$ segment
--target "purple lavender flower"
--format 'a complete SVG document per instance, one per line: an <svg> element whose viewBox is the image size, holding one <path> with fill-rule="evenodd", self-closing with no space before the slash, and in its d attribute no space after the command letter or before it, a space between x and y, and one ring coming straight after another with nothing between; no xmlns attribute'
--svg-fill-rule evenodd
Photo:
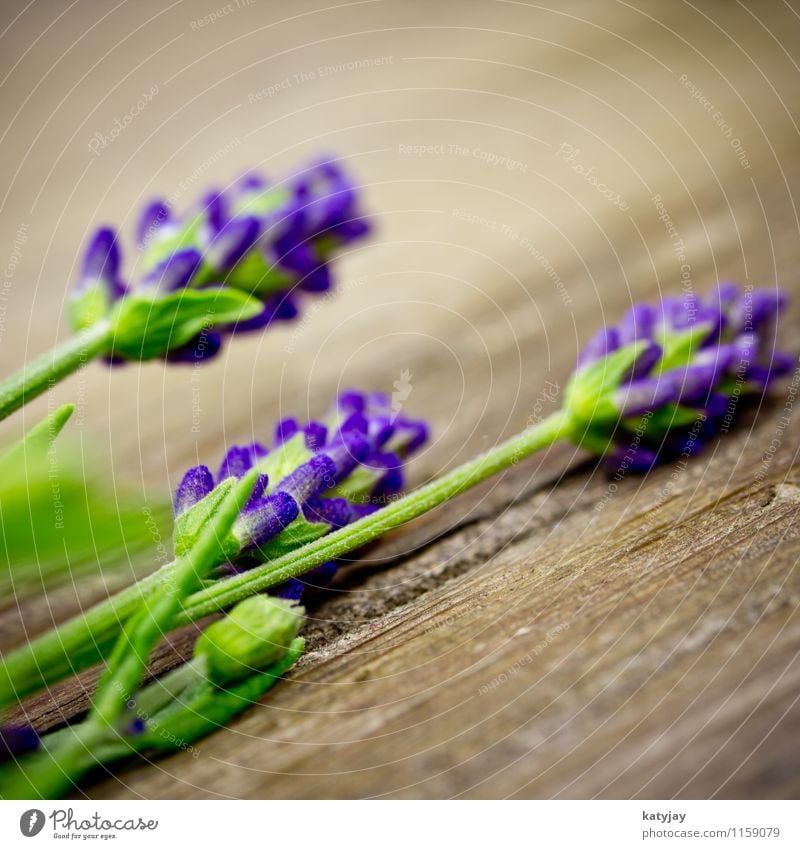
<svg viewBox="0 0 800 849"><path fill-rule="evenodd" d="M348 391L340 395L332 411L324 419L301 423L292 417L281 421L276 425L274 447L270 450L260 443L230 447L215 476L205 465L189 469L177 489L174 500L177 551L187 549L225 493L227 485L255 466L262 472L257 487L234 525L232 538L221 545L227 562L222 572L239 571L282 554L375 511L404 486L404 463L427 440L428 430L426 423L408 418L392 408L392 401L385 394ZM329 563L306 576L313 585L329 580L336 568ZM303 582L292 581L277 592L283 596L297 599L302 592Z"/></svg>
<svg viewBox="0 0 800 849"><path fill-rule="evenodd" d="M220 350L224 334L260 330L276 322L293 319L299 312L302 293L321 293L332 287L331 262L338 250L364 236L370 227L360 211L357 189L338 164L323 160L280 182L270 184L258 176L247 176L226 190L212 191L180 218L174 215L165 201L155 199L144 208L137 227L137 239L141 253L137 265L140 273L138 283L127 287L119 278L120 254L114 230L102 228L93 237L85 255L81 277L70 304L74 328L83 329L114 313L115 307L135 299L151 306L151 314L135 316L140 324L157 324L156 310L160 302L187 290L205 291L212 305L215 291L235 291L251 297L246 315L236 310L237 321L223 320L180 338L168 333L155 344L130 345L122 337L115 339L114 352L117 359L145 359L157 356L173 362L196 362L212 358ZM195 313L207 306L205 300Z"/></svg>
<svg viewBox="0 0 800 849"><path fill-rule="evenodd" d="M70 302L70 314L74 327L79 330L90 326L108 313L115 302L125 294L126 287L120 276L120 268L121 260L115 232L111 228L103 227L98 229L92 237L84 254L79 279Z"/></svg>
<svg viewBox="0 0 800 849"><path fill-rule="evenodd" d="M0 726L0 762L10 759L35 750L39 747L40 741L38 733L32 728L28 726Z"/></svg>
<svg viewBox="0 0 800 849"><path fill-rule="evenodd" d="M576 371L566 390L565 405L572 415L575 441L598 454L605 454L613 464L639 471L647 471L657 460L696 453L710 437L728 427L746 399L760 396L774 380L789 373L795 364L794 356L775 349L775 323L787 300L784 293L722 283L705 300L689 292L681 298L667 297L657 306L642 304L632 306L617 327L604 327L582 350Z"/></svg>

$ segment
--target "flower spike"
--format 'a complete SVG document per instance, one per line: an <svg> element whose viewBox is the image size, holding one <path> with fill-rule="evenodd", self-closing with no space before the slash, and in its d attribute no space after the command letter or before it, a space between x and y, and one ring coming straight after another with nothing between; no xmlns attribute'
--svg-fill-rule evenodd
<svg viewBox="0 0 800 849"><path fill-rule="evenodd" d="M228 608L265 590L296 600L306 584L324 584L338 559L444 504L524 459L566 438L618 464L618 470L646 472L658 461L697 453L711 434L724 432L746 398L757 399L774 381L797 365L793 356L776 350L772 326L786 302L783 294L722 284L707 298L664 299L657 307L635 306L617 327L604 329L582 352L577 369L565 388L563 406L511 437L399 498L395 496L406 460L428 435L425 423L407 419L387 395L343 392L326 418L306 424L288 418L279 424L272 450L254 444L229 452L216 480L206 468L191 469L176 493L175 547L179 558L207 522L212 522L232 487L255 466L258 480L224 536L216 534L213 571L203 587L187 598L172 623L176 627ZM0 663L0 707L107 656L121 622L134 613L143 596L160 593L177 568L173 563L7 656Z"/></svg>
<svg viewBox="0 0 800 849"><path fill-rule="evenodd" d="M727 426L737 413L741 400L762 394L773 381L791 371L796 358L774 348L774 324L788 300L784 293L722 282L705 300L689 292L683 298L665 297L658 306L634 305L616 327L603 328L580 353L577 368L565 391L565 408L572 418L572 440L597 454L606 454L612 464L627 456L627 468L645 471L658 461L696 452L708 438Z"/></svg>
<svg viewBox="0 0 800 849"><path fill-rule="evenodd" d="M205 465L189 468L175 494L175 547L178 552L188 549L236 479L255 467L262 473L252 496L234 524L230 539L221 542L222 555L227 562L221 572L240 572L318 538L377 510L387 497L403 489L403 463L427 440L427 425L393 411L388 395L348 392L341 394L328 417L302 424L295 419L286 419L277 424L274 448L270 450L260 443L231 447L223 459L216 479ZM303 584L296 581L278 591L286 597L299 598ZM314 583L331 577L335 567L330 565L307 576Z"/></svg>
<svg viewBox="0 0 800 849"><path fill-rule="evenodd" d="M115 232L105 227L97 231L86 250L81 277L71 299L70 312L74 329L83 331L104 320L111 323L109 359L116 362L162 358L172 362L197 362L213 358L221 348L223 337L232 333L260 330L276 322L290 320L299 313L301 293L320 293L332 287L331 262L339 250L367 234L370 229L360 210L357 189L337 163L322 160L283 181L272 184L250 175L227 189L209 193L183 216L175 215L164 200L151 201L142 212L135 233L140 250L138 282L127 287L119 277L120 253Z"/></svg>

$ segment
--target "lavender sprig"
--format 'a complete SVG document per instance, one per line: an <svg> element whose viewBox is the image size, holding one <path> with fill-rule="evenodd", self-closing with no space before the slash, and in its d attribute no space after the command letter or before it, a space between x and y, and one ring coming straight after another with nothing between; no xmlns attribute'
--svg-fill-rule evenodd
<svg viewBox="0 0 800 849"><path fill-rule="evenodd" d="M283 180L271 184L257 176L247 176L228 189L211 191L180 217L162 200L151 201L141 213L137 230L139 250L134 284L124 280L118 235L112 228L102 227L93 235L85 252L78 282L70 298L69 311L74 335L0 384L0 420L91 360L100 357L114 363L155 359L196 364L217 355L225 337L234 333L258 331L297 316L303 295L327 291L332 285L331 264L338 252L370 231L361 210L358 189L338 163L322 160Z"/></svg>
<svg viewBox="0 0 800 849"><path fill-rule="evenodd" d="M655 463L698 450L703 439L726 431L747 401L760 398L773 382L791 370L797 358L775 348L776 321L788 301L784 293L743 288L727 283L719 286L706 300L688 294L682 299L666 298L657 306L634 305L617 328L603 328L581 353L577 367L565 389L563 407L526 430L356 523L217 585L203 589L189 599L176 623L190 621L267 589L355 549L412 520L528 456L565 438L616 466L623 451L630 471L647 472ZM640 451L638 463L629 457Z"/></svg>
<svg viewBox="0 0 800 849"><path fill-rule="evenodd" d="M664 298L659 305L638 304L631 307L618 325L602 328L580 353L577 369L565 391L565 408L570 411L574 425L573 440L595 454L606 455L611 466L624 462L629 470L646 471L653 465L684 454L697 452L705 442L729 426L747 398L763 394L774 381L791 371L796 357L775 349L775 325L788 300L782 291L755 290L728 282L719 285L706 299L687 292L682 298Z"/></svg>
<svg viewBox="0 0 800 849"><path fill-rule="evenodd" d="M388 395L350 391L340 395L332 411L325 418L302 423L291 417L276 425L274 446L270 451L260 442L229 448L215 477L205 464L189 469L176 490L174 505L176 517L174 538L176 554L191 546L234 481L253 468L260 472L256 490L234 524L229 538L221 542L221 576L243 572L259 563L272 560L376 511L381 503L396 496L404 484L403 464L427 440L428 425L393 411ZM300 598L304 584L294 579L278 591L286 597ZM314 583L332 577L336 564L325 564L309 577Z"/></svg>
<svg viewBox="0 0 800 849"><path fill-rule="evenodd" d="M3 798L60 797L84 773L95 766L143 750L186 746L228 721L262 693L297 659L303 648L302 640L296 640L304 610L286 601L251 598L237 606L226 619L209 625L195 646L194 659L139 692L150 654L182 601L215 565L218 540L226 535L255 487L258 473L252 471L242 476L224 497L214 517L172 570L170 586L164 592L149 597L138 613L125 624L94 695L90 712L83 722L42 738L40 751L16 761L0 778L0 794Z"/></svg>
<svg viewBox="0 0 800 849"><path fill-rule="evenodd" d="M189 597L171 624L177 626L231 606L253 594L278 587L344 555L444 503L491 476L564 438L613 461L626 443L641 445L643 461L629 465L630 471L649 469L653 462L667 460L681 447L695 440L699 423L706 439L715 432L724 432L747 398L756 399L793 366L794 358L775 349L774 323L785 303L784 295L734 287L726 283L707 298L666 299L657 307L634 307L618 328L605 328L582 352L579 364L566 387L563 408L506 441L405 496L371 511L370 496L376 485L386 485L363 461L326 489L302 488L310 480L316 481L311 463L318 456L336 455L337 439L352 412L346 400L331 422L281 425L291 436L277 449L265 455L251 445L225 458L227 471L242 457L268 477L254 501L243 510L230 536L220 544L219 563L229 571ZM0 705L69 673L71 667L96 660L120 621L130 615L145 594L158 590L160 572L6 657L0 667ZM178 491L177 548L213 513L214 500L229 484L195 468ZM365 396L353 396L363 418L359 431L369 437L372 451L392 450L394 434L385 441L387 408L375 416ZM324 514L315 511L316 496L334 500L344 498L351 521L335 531L336 521L323 520L324 533L305 535ZM288 494L297 506L297 517L280 529L274 526L273 498ZM413 436L401 421L407 451L424 437L424 427L417 422ZM323 441L314 443L319 424L325 426ZM293 525L299 547L283 544L291 539Z"/></svg>
<svg viewBox="0 0 800 849"><path fill-rule="evenodd" d="M206 466L195 466L186 473L175 494L174 547L178 559L194 548L244 475L256 474L255 488L226 533L217 537L213 571L207 585L222 583L263 563L287 555L304 545L378 510L380 504L394 497L404 484L404 464L427 439L427 425L392 409L391 399L381 393L345 392L325 418L304 423L288 418L278 423L272 450L259 443L229 448L215 477ZM0 660L0 707L45 685L61 679L105 657L118 635L120 626L146 602L169 586L176 565L171 564ZM276 591L284 597L298 600L307 583L319 583L330 577L336 565L326 562L312 574L291 576Z"/></svg>

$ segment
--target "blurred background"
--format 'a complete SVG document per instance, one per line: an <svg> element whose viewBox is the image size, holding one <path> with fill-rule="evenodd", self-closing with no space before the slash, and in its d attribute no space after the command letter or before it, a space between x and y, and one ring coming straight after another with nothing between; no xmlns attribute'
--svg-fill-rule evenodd
<svg viewBox="0 0 800 849"><path fill-rule="evenodd" d="M226 186L251 168L279 178L324 153L342 163L359 187L374 232L335 260L335 293L306 300L301 319L231 340L217 359L200 367L149 363L112 369L94 363L0 425L1 441L17 436L57 403L74 401L78 409L65 434L126 504L142 502L161 523L160 505L190 464L216 464L230 443L271 439L273 422L286 415L319 415L341 387L391 390L400 380L407 414L431 420L433 439L411 468L415 483L430 477L549 413L582 345L603 321L615 321L632 301L707 289L725 277L798 293L798 124L800 112L800 4L778 0L735 2L456 0L356 0L348 2L233 0L4 2L0 11L1 196L0 211L0 363L6 375L68 335L65 306L88 235L101 223L122 228L126 270L134 266L133 230L139 208L155 195L183 210L212 186ZM629 714L634 729L645 715L663 750L653 749L651 794L710 793L738 769L737 761L707 782L692 786L694 748L689 746L683 777L670 784L660 767L674 745L645 683L672 648L656 641L643 661L637 651L650 640L631 627L633 660L584 680L578 657L589 665L592 647L615 644L612 623L576 622L559 647L576 682L555 679L552 704L572 693L575 749L628 703L630 676L641 670L643 699ZM530 730L505 747L506 731L482 730L480 718L449 712L461 698L435 680L425 685L446 701L440 736L450 741L450 724L480 731L472 749L430 751L430 729L416 716L388 756L382 787L412 794L527 792L528 773L480 787L500 761L516 765L546 732ZM296 786L277 776L273 793L363 794L339 784L340 741L323 715L318 736L288 723L292 710L311 717L319 707L318 694L283 703L273 713L287 715L279 735L331 740L327 763L298 766ZM585 477L563 496L591 511L559 535L560 512L552 522L552 559L526 552L516 565L538 616L538 586L528 585L531 563L554 563L594 520ZM631 792L632 784L610 785L602 742L554 788L543 765L540 793ZM696 683L672 690L675 716L691 719L696 691L728 660L709 652ZM508 625L490 610L475 626L475 652L486 655L484 640L529 633L528 618ZM554 456L525 466L524 477L556 477L577 453L565 446ZM583 707L608 680L619 681L618 702L588 721ZM414 685L418 650L413 647L380 698L391 705L396 687ZM679 600L664 598L662 618L647 614L656 632L695 591L689 571ZM705 609L688 612L675 644L694 626L715 639ZM507 690L496 712L516 707L508 735L532 714ZM783 715L783 703L753 731L750 752ZM364 729L393 730L390 711L368 715ZM467 775L459 786L435 778L461 762ZM0 623L5 644L17 642L20 624L13 617ZM721 492L740 454L715 466ZM626 507L611 505L599 525L627 521ZM672 543L678 553L693 549L696 527ZM483 764L472 756L495 741L499 758ZM62 614L76 605L75 586L52 608ZM230 741L221 734L208 747L224 761ZM335 784L304 784L301 776L326 772ZM204 782L218 782L219 760L210 757ZM740 607L736 582L729 585L731 618ZM707 735L708 763L724 744ZM574 785L590 764L601 765L584 784ZM564 712L557 702L551 727L560 730ZM353 712L352 739L362 734L361 716ZM740 463L755 468L761 447ZM535 647L546 638L534 630L526 639ZM789 787L779 770L771 770L777 787ZM254 719L249 733L270 737ZM398 771L406 749L417 756ZM482 702L475 715L495 716ZM365 764L379 749L363 748ZM637 560L626 575L638 581ZM796 327L796 305L785 327ZM164 777L163 795L176 792ZM412 788L420 776L433 784Z"/></svg>
<svg viewBox="0 0 800 849"><path fill-rule="evenodd" d="M115 473L162 488L198 457L214 463L228 441L265 436L280 415L318 413L340 385L389 389L405 370L411 373L407 411L432 417L436 438L417 466L422 478L519 428L547 379L563 382L580 344L605 316L612 321L633 298L678 291L687 280L700 291L727 275L768 283L796 277L796 240L776 245L770 235L775 221L796 221L790 183L796 169L799 16L789 3L571 3L369 1L336 4L251 2L79 2L2 4L3 203L0 207L0 256L6 260L0 300L0 351L5 374L66 335L65 297L76 276L80 251L93 227L106 222L121 226L128 269L133 265L133 226L140 204L158 194L183 209L211 185L226 185L250 168L278 177L323 152L340 159L361 186L375 232L336 262L337 296L307 301L302 322L234 340L215 362L198 369L151 363L112 371L95 364L54 391L54 400L78 400L77 426L95 450L109 452ZM47 403L41 400L1 427L7 437L40 416Z"/></svg>

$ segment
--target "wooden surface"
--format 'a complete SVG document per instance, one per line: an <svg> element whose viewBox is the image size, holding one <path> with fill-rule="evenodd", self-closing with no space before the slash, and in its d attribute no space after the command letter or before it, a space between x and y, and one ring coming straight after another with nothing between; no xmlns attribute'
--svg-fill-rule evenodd
<svg viewBox="0 0 800 849"><path fill-rule="evenodd" d="M76 250L91 226L110 219L130 230L134 208L156 191L185 203L209 181L226 182L253 164L276 173L320 149L340 155L362 182L377 232L338 263L339 295L309 305L304 322L230 344L218 362L196 371L153 364L110 372L93 365L1 427L9 439L56 401L78 401L73 437L91 460L153 500L198 459L214 464L229 443L265 437L281 415L319 413L339 386L389 388L405 369L412 373L407 412L430 417L436 438L412 468L414 482L425 480L551 411L544 387L563 386L579 346L600 322L617 318L630 302L729 277L800 292L797 192L799 181L800 4L793 2L467 2L243 3L203 26L197 21L224 3L3 5L2 49L4 201L0 210L0 256L9 258L1 292L0 353L7 372L65 335L64 294L75 273ZM289 679L246 714L189 752L91 777L79 791L94 797L796 797L800 791L800 602L796 380L790 381L697 460L616 482L566 445L542 455L373 547L310 605L309 652ZM102 582L85 581L19 607L7 599L0 623L3 648L106 592ZM45 728L79 712L90 677L29 704L27 713ZM118 118L127 126L96 155L88 146L97 133L108 135ZM785 345L797 352L797 303L782 332ZM157 92L129 123L123 119L153 86Z"/></svg>

